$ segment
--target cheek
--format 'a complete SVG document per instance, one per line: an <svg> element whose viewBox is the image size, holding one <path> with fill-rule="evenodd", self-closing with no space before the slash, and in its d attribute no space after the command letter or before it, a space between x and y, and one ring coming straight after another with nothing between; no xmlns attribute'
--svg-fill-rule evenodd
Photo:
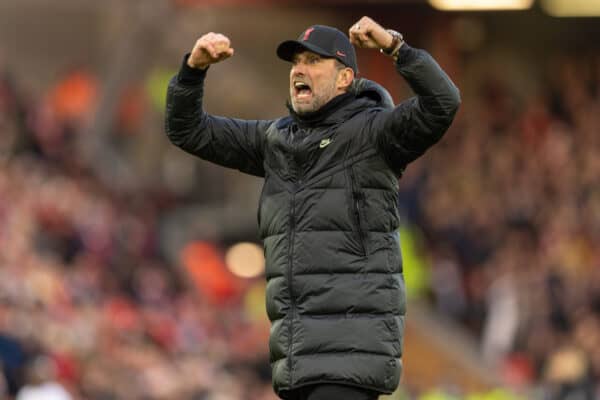
<svg viewBox="0 0 600 400"><path fill-rule="evenodd" d="M322 73L315 77L315 86L321 90L325 90L330 91L331 89L336 87L337 81L337 73L330 73L328 70L326 73Z"/></svg>
<svg viewBox="0 0 600 400"><path fill-rule="evenodd" d="M312 79L313 85L315 90L322 90L327 87L327 78L323 74L319 74L312 77Z"/></svg>

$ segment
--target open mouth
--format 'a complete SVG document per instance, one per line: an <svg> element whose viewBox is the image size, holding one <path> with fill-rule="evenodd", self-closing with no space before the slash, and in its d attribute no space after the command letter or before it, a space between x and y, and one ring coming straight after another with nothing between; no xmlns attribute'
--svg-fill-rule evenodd
<svg viewBox="0 0 600 400"><path fill-rule="evenodd" d="M299 81L295 81L294 84L294 91L295 97L300 98L307 98L311 96L312 94L312 90L310 86L304 82Z"/></svg>

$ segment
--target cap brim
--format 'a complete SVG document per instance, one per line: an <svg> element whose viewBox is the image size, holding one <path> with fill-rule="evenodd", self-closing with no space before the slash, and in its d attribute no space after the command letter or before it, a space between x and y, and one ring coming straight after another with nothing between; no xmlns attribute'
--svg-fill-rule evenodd
<svg viewBox="0 0 600 400"><path fill-rule="evenodd" d="M303 50L307 50L313 52L322 56L330 57L334 57L334 55L330 54L321 48L308 42L302 42L294 40L289 40L281 43L277 48L276 52L279 58L286 61L292 61L294 55L299 51Z"/></svg>

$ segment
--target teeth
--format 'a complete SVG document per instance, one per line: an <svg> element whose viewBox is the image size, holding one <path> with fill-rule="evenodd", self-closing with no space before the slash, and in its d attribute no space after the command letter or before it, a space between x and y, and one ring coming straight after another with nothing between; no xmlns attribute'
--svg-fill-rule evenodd
<svg viewBox="0 0 600 400"><path fill-rule="evenodd" d="M294 84L295 88L299 89L304 88L308 88L308 85L304 84L306 83L299 82L295 82Z"/></svg>

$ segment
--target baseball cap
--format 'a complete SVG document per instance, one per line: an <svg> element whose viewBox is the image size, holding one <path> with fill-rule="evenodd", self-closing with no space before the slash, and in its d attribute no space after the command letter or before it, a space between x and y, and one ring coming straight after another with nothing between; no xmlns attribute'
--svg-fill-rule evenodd
<svg viewBox="0 0 600 400"><path fill-rule="evenodd" d="M352 68L356 74L358 71L355 51L347 36L339 30L332 27L320 25L313 25L305 30L299 37L298 40L288 40L281 43L277 48L277 53L278 57L286 61L292 61L294 54L300 50L306 50L311 51L319 55L336 59L346 66Z"/></svg>

